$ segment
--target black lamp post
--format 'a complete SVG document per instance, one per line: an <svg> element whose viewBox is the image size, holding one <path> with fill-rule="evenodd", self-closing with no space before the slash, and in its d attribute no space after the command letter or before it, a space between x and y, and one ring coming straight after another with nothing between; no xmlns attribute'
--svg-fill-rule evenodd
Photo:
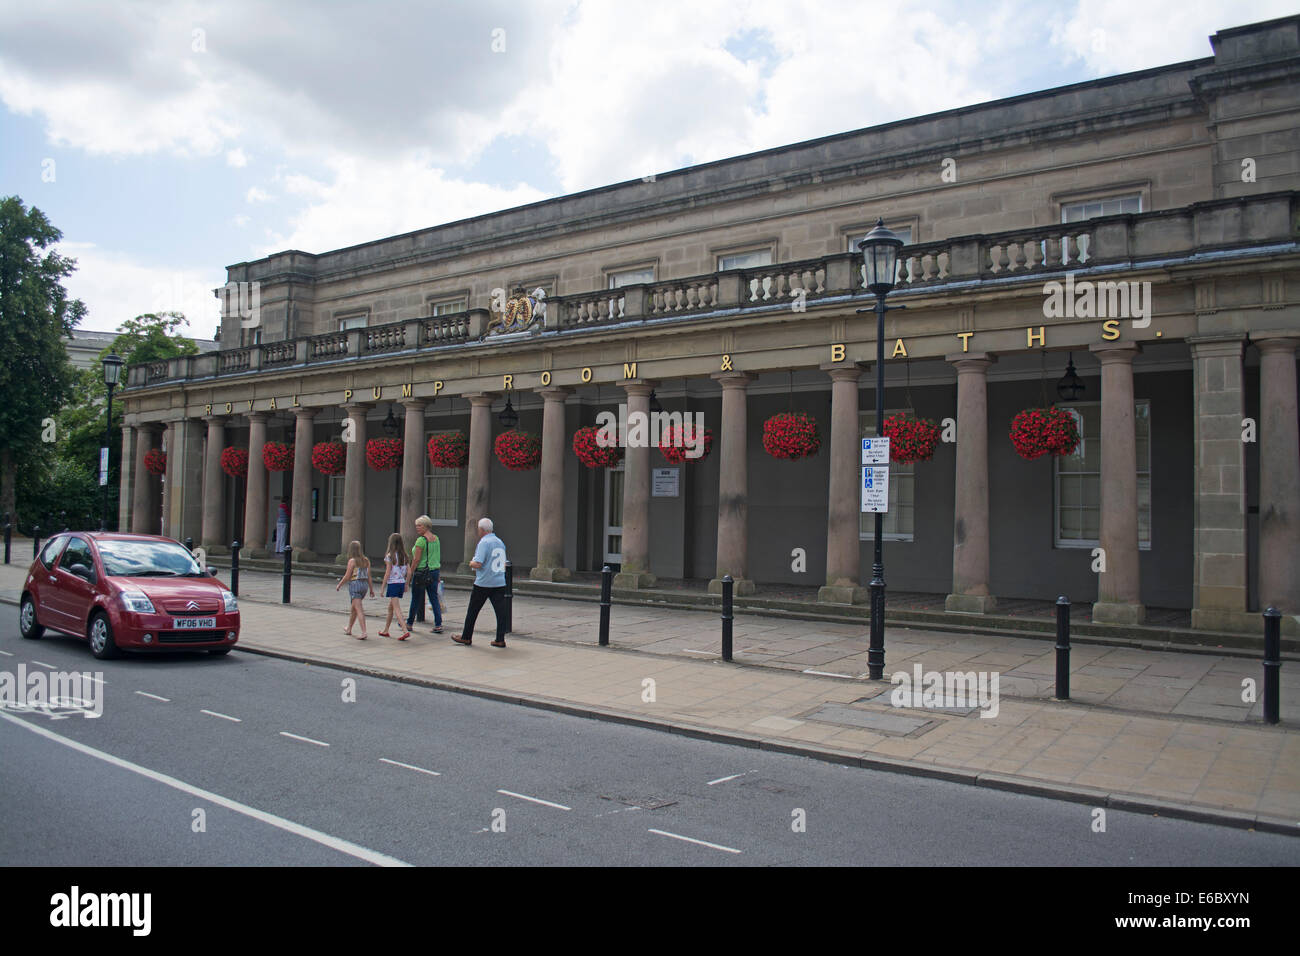
<svg viewBox="0 0 1300 956"><path fill-rule="evenodd" d="M858 312L874 311L876 315L876 435L883 438L884 386L884 318L887 308L884 300L896 283L898 252L905 243L878 219L876 225L858 244L864 258L867 289L877 297L874 309L863 309ZM868 658L869 678L876 680L882 679L884 663L884 632L885 586L883 562L883 513L874 514L874 558L871 591L870 636Z"/></svg>
<svg viewBox="0 0 1300 956"><path fill-rule="evenodd" d="M1057 384L1057 394L1063 401L1075 402L1086 389L1085 385L1076 373L1072 360L1072 351L1069 355L1066 373Z"/></svg>
<svg viewBox="0 0 1300 956"><path fill-rule="evenodd" d="M105 442L101 458L103 477L103 511L101 519L101 531L108 531L109 492L108 487L108 462L111 443L112 392L119 382L124 360L113 352L101 359L104 379L107 390L107 398Z"/></svg>
<svg viewBox="0 0 1300 956"><path fill-rule="evenodd" d="M519 423L519 416L517 412L513 407L511 397L507 394L507 405L499 414L498 419L500 424L507 429L512 429Z"/></svg>

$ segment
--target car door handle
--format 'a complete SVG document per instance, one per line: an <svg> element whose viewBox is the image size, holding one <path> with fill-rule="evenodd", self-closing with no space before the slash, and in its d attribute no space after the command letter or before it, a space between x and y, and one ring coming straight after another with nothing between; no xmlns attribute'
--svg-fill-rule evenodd
<svg viewBox="0 0 1300 956"><path fill-rule="evenodd" d="M49 580L51 584L57 584L57 577L51 576Z"/></svg>

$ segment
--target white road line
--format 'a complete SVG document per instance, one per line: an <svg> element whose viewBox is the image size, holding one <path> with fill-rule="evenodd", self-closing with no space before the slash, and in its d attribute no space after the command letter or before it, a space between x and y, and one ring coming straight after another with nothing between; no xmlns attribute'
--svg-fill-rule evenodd
<svg viewBox="0 0 1300 956"><path fill-rule="evenodd" d="M847 679L857 679L852 675L829 672L824 672L812 669L804 669L802 673L811 675L824 676Z"/></svg>
<svg viewBox="0 0 1300 956"><path fill-rule="evenodd" d="M204 709L201 713L227 720L233 722L242 722L242 719L230 716L216 712Z"/></svg>
<svg viewBox="0 0 1300 956"><path fill-rule="evenodd" d="M710 786L736 779L745 775L745 773L738 773L708 782L706 785Z"/></svg>
<svg viewBox="0 0 1300 956"><path fill-rule="evenodd" d="M141 696L163 702L170 702L170 699L137 690L134 693Z"/></svg>
<svg viewBox="0 0 1300 956"><path fill-rule="evenodd" d="M0 655L8 656L11 657L16 656L11 652L0 650Z"/></svg>
<svg viewBox="0 0 1300 956"><path fill-rule="evenodd" d="M186 783L178 779L133 763L0 712L0 717L56 742L93 757L251 818L313 841L329 848L379 866L412 866L406 862L263 811Z"/></svg>
<svg viewBox="0 0 1300 956"><path fill-rule="evenodd" d="M687 837L669 832L651 828L648 832L703 846L718 850L736 854L742 853L741 850Z"/></svg>
<svg viewBox="0 0 1300 956"><path fill-rule="evenodd" d="M82 672L81 676L85 679L98 683L103 684L107 683L101 678Z"/></svg>
<svg viewBox="0 0 1300 956"><path fill-rule="evenodd" d="M31 663L53 670L58 668L54 665L50 664L40 661L33 659Z"/></svg>
<svg viewBox="0 0 1300 956"><path fill-rule="evenodd" d="M497 792L502 794L511 796L520 799L570 812L572 808L567 806L536 798L502 789L498 789Z"/></svg>
<svg viewBox="0 0 1300 956"><path fill-rule="evenodd" d="M388 758L378 758L383 762L422 773L436 776L441 775L440 773L397 761L392 760Z"/></svg>
<svg viewBox="0 0 1300 956"><path fill-rule="evenodd" d="M331 746L328 743L286 732L278 732L283 736L320 746L325 747Z"/></svg>

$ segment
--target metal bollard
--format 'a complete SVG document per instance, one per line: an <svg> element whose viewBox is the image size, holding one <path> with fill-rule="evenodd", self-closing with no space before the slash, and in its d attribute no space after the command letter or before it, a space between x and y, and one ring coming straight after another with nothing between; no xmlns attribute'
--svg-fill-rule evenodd
<svg viewBox="0 0 1300 956"><path fill-rule="evenodd" d="M187 536L184 541L185 547L192 553L194 548L192 536Z"/></svg>
<svg viewBox="0 0 1300 956"><path fill-rule="evenodd" d="M11 519L10 515L6 514L4 526L4 562L6 565L10 564L11 556Z"/></svg>
<svg viewBox="0 0 1300 956"><path fill-rule="evenodd" d="M231 583L230 588L233 594L238 598L238 592L239 553L241 545L238 541L233 541L231 547Z"/></svg>
<svg viewBox="0 0 1300 956"><path fill-rule="evenodd" d="M1265 626L1264 641L1264 671L1263 704L1265 723L1278 724L1280 719L1280 669L1281 665L1280 652L1280 629L1281 613L1275 606L1269 606L1263 614Z"/></svg>
<svg viewBox="0 0 1300 956"><path fill-rule="evenodd" d="M611 606L612 576L612 568L606 564L602 569L601 595L600 602L599 646L609 646L609 633Z"/></svg>
<svg viewBox="0 0 1300 956"><path fill-rule="evenodd" d="M1056 603L1057 612L1056 621L1056 699L1068 700L1070 696L1069 678L1070 642L1069 638L1071 603L1066 596L1060 596Z"/></svg>
<svg viewBox="0 0 1300 956"><path fill-rule="evenodd" d="M291 546L286 546L284 553L284 563L282 585L282 604L289 604L291 595L291 558L292 550Z"/></svg>
<svg viewBox="0 0 1300 956"><path fill-rule="evenodd" d="M40 543L40 530L39 526L33 525L32 529L33 547L33 561L39 556Z"/></svg>
<svg viewBox="0 0 1300 956"><path fill-rule="evenodd" d="M505 633L513 633L513 571L512 562L507 560L505 564Z"/></svg>
<svg viewBox="0 0 1300 956"><path fill-rule="evenodd" d="M724 661L732 662L733 642L733 616L732 612L733 586L733 579L729 574L722 577L722 657Z"/></svg>

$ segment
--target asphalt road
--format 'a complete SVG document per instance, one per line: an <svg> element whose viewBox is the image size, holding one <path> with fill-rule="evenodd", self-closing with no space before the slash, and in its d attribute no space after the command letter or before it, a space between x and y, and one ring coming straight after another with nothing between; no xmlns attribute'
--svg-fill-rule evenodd
<svg viewBox="0 0 1300 956"><path fill-rule="evenodd" d="M16 608L0 608L0 671L60 669L102 673L103 716L0 711L0 865L365 865L394 861L418 865L1020 865L1267 866L1300 864L1300 839L1107 810L1105 832L1093 832L1093 807L847 767L544 711L235 651L225 659L183 653L95 662L84 644L54 634L34 643L18 637ZM355 681L355 702L345 701L346 681Z"/></svg>

